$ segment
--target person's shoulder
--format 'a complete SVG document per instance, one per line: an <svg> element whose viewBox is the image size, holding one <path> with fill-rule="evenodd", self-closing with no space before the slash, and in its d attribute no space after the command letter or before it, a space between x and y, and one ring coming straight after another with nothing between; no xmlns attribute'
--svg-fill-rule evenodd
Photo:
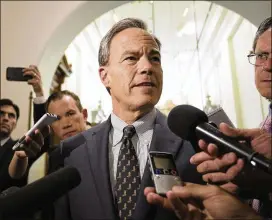
<svg viewBox="0 0 272 220"><path fill-rule="evenodd" d="M12 147L16 144L18 140L14 140L10 137L3 146L6 148L12 149Z"/></svg>
<svg viewBox="0 0 272 220"><path fill-rule="evenodd" d="M105 129L106 123L108 122L104 122L102 123L84 131L78 134L68 138L62 141L60 145L62 151L67 151L69 152L82 145L91 138L92 138L93 134L94 134L102 129Z"/></svg>

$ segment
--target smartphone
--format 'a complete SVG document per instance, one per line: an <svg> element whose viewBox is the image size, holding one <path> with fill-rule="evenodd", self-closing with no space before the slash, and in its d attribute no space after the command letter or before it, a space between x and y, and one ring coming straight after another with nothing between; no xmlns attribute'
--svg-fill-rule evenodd
<svg viewBox="0 0 272 220"><path fill-rule="evenodd" d="M34 125L24 136L20 138L16 144L14 145L12 149L15 150L16 150L24 143L26 136L32 136L34 133L36 129L42 130L41 129L48 125L50 125L55 121L59 120L60 118L59 116L54 114L47 113L43 115Z"/></svg>
<svg viewBox="0 0 272 220"><path fill-rule="evenodd" d="M151 172L152 177L155 187L156 193L162 196L165 196L167 192L171 190L173 186L177 185L181 186L183 184L176 168L175 162L172 154L170 153L164 152L150 151L148 156Z"/></svg>
<svg viewBox="0 0 272 220"><path fill-rule="evenodd" d="M33 78L31 77L33 76L27 75L23 76L23 69L25 68L21 67L8 67L6 71L6 79L9 81L27 81Z"/></svg>

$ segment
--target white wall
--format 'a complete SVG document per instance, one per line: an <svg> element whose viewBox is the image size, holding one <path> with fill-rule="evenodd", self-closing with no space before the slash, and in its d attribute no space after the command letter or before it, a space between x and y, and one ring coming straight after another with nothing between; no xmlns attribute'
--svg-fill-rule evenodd
<svg viewBox="0 0 272 220"><path fill-rule="evenodd" d="M48 42L55 31L72 11L83 3L79 1L60 2L62 1L47 2L39 1L1 1L1 98L10 98L17 104L20 106L21 116L18 123L17 128L13 134L14 137L19 137L27 129L28 117L28 98L31 87L24 83L7 82L5 78L6 67L11 66L27 66L31 64L39 65L44 51ZM42 73L47 89L49 80L52 76L51 72L42 71ZM50 77L46 77L47 74Z"/></svg>
<svg viewBox="0 0 272 220"><path fill-rule="evenodd" d="M30 87L23 83L6 82L5 78L5 71L7 66L27 66L30 64L37 64L41 71L46 91L48 91L53 73L65 49L77 34L94 19L107 11L129 1L91 1L87 2L79 1L1 1L1 98L6 97L10 98L21 107L21 118L13 135L15 137L19 137L27 130L28 107L28 96L30 91ZM254 24L257 25L265 18L271 15L271 3L262 1L227 1L218 3L240 13Z"/></svg>
<svg viewBox="0 0 272 220"><path fill-rule="evenodd" d="M31 88L25 83L16 83L6 81L6 68L9 66L27 66L31 64L37 64L41 72L43 80L44 88L48 92L52 77L56 67L64 51L76 35L88 24L94 19L103 13L121 4L121 1L115 2L111 2L103 1L99 2L73 1L1 1L1 98L10 98L20 106L21 116L16 129L13 133L13 137L17 138L23 134L27 129L28 117L28 99Z"/></svg>

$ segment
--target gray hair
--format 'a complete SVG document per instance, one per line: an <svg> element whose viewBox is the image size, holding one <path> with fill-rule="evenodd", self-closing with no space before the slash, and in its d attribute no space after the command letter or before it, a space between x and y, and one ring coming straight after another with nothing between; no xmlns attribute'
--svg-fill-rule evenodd
<svg viewBox="0 0 272 220"><path fill-rule="evenodd" d="M253 43L253 52L255 51L257 43L258 40L261 35L270 28L272 28L272 17L269 17L266 19L260 24L256 33L255 36Z"/></svg>
<svg viewBox="0 0 272 220"><path fill-rule="evenodd" d="M130 28L139 28L144 30L147 31L147 26L143 20L135 18L125 18L116 23L107 33L102 39L100 44L98 58L99 66L104 66L108 64L110 55L110 45L112 40L115 35L124 30ZM154 39L158 45L159 49L161 48L161 45L160 41L156 37L152 35L154 38Z"/></svg>

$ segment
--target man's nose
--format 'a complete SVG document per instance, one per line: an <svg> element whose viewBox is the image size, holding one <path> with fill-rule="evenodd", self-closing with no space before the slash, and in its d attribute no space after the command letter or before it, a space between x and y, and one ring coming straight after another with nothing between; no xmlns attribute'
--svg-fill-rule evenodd
<svg viewBox="0 0 272 220"><path fill-rule="evenodd" d="M71 121L67 118L63 118L63 121L60 123L64 123L63 124L62 128L65 129L66 129L72 126Z"/></svg>
<svg viewBox="0 0 272 220"><path fill-rule="evenodd" d="M266 61L264 64L264 68L266 71L271 73L272 71L272 57L270 54L270 56Z"/></svg>
<svg viewBox="0 0 272 220"><path fill-rule="evenodd" d="M139 66L141 75L142 74L146 74L151 75L153 72L153 66L149 59L146 57L142 57L139 61Z"/></svg>
<svg viewBox="0 0 272 220"><path fill-rule="evenodd" d="M5 121L8 121L9 119L8 114L5 113L1 115L1 119Z"/></svg>

